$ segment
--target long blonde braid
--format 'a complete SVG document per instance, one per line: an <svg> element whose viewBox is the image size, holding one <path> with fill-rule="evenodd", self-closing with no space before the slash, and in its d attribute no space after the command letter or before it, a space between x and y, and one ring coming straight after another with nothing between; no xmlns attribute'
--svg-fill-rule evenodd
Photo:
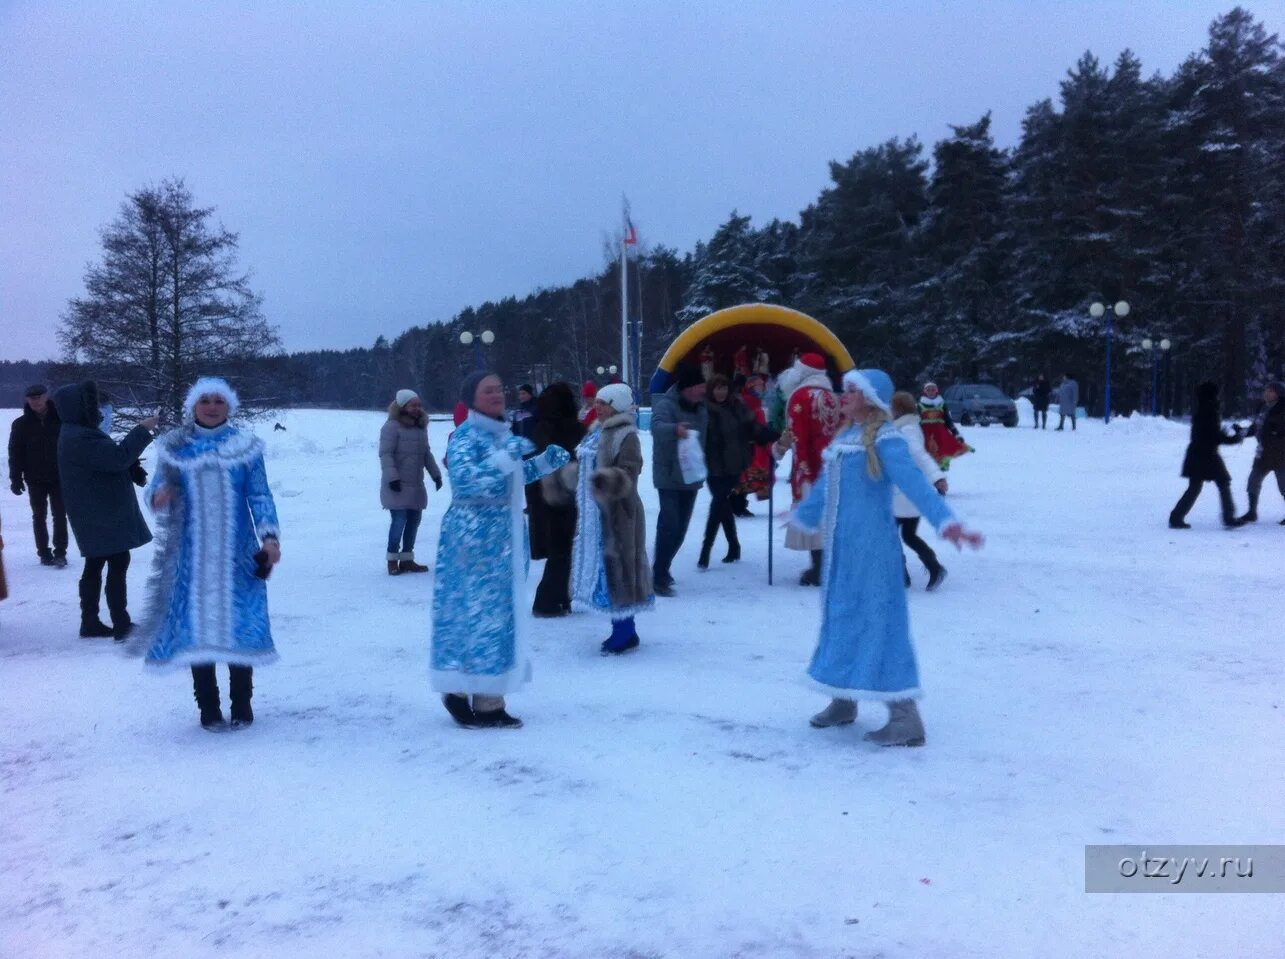
<svg viewBox="0 0 1285 959"><path fill-rule="evenodd" d="M870 478L877 480L882 477L882 465L875 447L877 435L884 424L890 421L890 414L872 404L868 407L861 433L861 441L867 451L867 473Z"/></svg>

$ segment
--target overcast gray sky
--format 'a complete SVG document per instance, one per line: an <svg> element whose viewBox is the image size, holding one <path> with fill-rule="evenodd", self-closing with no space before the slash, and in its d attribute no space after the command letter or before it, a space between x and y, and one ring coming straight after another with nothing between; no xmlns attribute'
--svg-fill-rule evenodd
<svg viewBox="0 0 1285 959"><path fill-rule="evenodd" d="M621 193L628 193L643 241L688 249L736 209L756 220L795 218L827 182L827 163L895 135L918 134L927 145L991 109L999 143L1015 143L1026 105L1057 92L1062 75L1087 48L1109 63L1126 46L1140 55L1146 72L1168 72L1205 43L1207 24L1234 3L1173 0L958 2L621 2L229 3L179 0L150 4L0 0L0 359L52 358L58 318L96 253L98 229L112 219L127 192L175 174L241 238L241 254L288 349L360 346L420 323L446 319L465 306L570 281L601 266L604 236L617 227ZM1279 5L1248 4L1273 32L1281 29Z"/></svg>

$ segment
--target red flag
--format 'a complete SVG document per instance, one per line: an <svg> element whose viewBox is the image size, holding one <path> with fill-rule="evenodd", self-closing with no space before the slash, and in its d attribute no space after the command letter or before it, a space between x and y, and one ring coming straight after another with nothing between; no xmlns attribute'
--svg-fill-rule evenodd
<svg viewBox="0 0 1285 959"><path fill-rule="evenodd" d="M636 230L627 213L625 219L625 229L624 244L628 246L637 244L637 235Z"/></svg>

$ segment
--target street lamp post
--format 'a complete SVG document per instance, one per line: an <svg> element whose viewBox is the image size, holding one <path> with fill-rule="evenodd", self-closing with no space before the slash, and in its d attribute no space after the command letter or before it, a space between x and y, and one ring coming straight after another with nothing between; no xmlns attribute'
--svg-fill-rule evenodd
<svg viewBox="0 0 1285 959"><path fill-rule="evenodd" d="M471 332L467 331L462 332L459 337L460 343L465 346L473 345L474 363L474 368L477 372L482 369L481 354L480 348L482 345L489 346L493 344L495 339L494 332L485 329L478 337Z"/></svg>
<svg viewBox="0 0 1285 959"><path fill-rule="evenodd" d="M1112 410L1111 379L1113 321L1112 315L1107 315L1106 332L1106 377L1104 423L1109 425ZM1122 319L1129 314L1130 306L1126 300L1116 301L1111 311L1114 316ZM1103 303L1096 301L1089 306L1090 316L1095 319L1101 319L1107 312L1106 307Z"/></svg>
<svg viewBox="0 0 1285 959"><path fill-rule="evenodd" d="M1158 342L1153 341L1149 336L1141 340L1143 349L1149 351L1151 355L1152 366L1151 403L1153 416L1158 414L1158 375L1159 357L1161 353L1167 354L1172 344L1168 338L1163 338Z"/></svg>

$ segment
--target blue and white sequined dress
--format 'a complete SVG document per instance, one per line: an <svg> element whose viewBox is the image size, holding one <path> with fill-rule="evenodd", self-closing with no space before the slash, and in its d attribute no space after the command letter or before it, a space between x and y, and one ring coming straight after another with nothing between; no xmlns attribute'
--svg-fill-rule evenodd
<svg viewBox="0 0 1285 959"><path fill-rule="evenodd" d="M159 534L154 561L148 614L140 625L135 647L146 650L146 665L161 668L216 662L255 666L277 660L271 634L265 581L255 576L255 556L264 537L280 537L275 504L267 482L261 439L226 424L210 430L190 423L166 434L157 441L158 463L144 497L158 518ZM154 498L163 487L176 493L169 505L157 509Z"/></svg>
<svg viewBox="0 0 1285 959"><path fill-rule="evenodd" d="M472 411L448 442L447 461L453 500L442 521L437 557L432 611L431 686L438 692L503 696L531 679L531 663L526 641L527 607L524 586L529 561L523 487L566 464L570 454L556 446L531 459L522 459L536 449L529 440L512 435L507 424Z"/></svg>

